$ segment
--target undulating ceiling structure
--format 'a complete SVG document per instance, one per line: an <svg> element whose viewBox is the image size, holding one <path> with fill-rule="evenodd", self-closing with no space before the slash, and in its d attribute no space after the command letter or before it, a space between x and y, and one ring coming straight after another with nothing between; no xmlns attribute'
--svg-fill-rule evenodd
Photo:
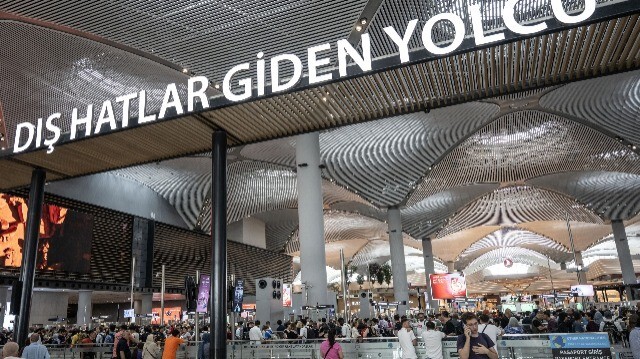
<svg viewBox="0 0 640 359"><path fill-rule="evenodd" d="M206 94L221 107L111 135L99 136L61 146L49 155L39 151L0 157L2 191L26 186L33 166L45 168L51 181L83 176L110 169L113 179L132 181L147 187L176 209L186 228L207 233L211 230L211 131L224 128L229 135L228 168L228 223L251 217L265 223L266 249L296 256L299 250L297 206L296 134L319 130L327 265L339 269L338 251L343 250L349 263L361 267L389 262L387 208L397 207L401 210L406 261L413 283L425 283L421 240L430 238L439 271L449 262L469 276L471 283L493 283L484 290L546 290L546 279L561 274L560 263L570 263L575 249L591 264L594 278L616 275L608 245L611 220L621 220L632 227L640 218L640 84L640 18L635 12L507 43L468 51L239 104L223 103L219 85L226 71L241 62L255 62L258 51L267 54L296 53L306 62L307 47L344 38L357 47L363 30L370 34L374 59L397 56L397 47L382 31L386 25L402 29L413 18L421 28L430 17L446 11L461 15L469 33L468 0L239 1L195 2L117 0L109 2L31 2L12 0L0 4L0 34L3 38L0 98L7 125L4 136L12 141L16 124L57 112L64 113L135 91L145 90L149 107L159 107L166 83L175 82L180 95L184 95L189 77L205 74L211 81ZM548 20L552 10L547 0L520 0L516 7L518 22ZM505 27L501 14L505 0L481 1L483 29L497 32ZM486 271L507 259L523 267L521 283L510 287L506 279ZM444 43L452 39L453 28L442 21L434 27L431 37ZM582 11L584 1L562 1L567 11ZM410 50L421 51L421 39L415 35L409 42ZM622 1L598 0L598 10L617 5ZM133 117L139 109L133 105L128 111ZM635 255L640 244L630 241ZM285 76L293 70L283 67Z"/></svg>

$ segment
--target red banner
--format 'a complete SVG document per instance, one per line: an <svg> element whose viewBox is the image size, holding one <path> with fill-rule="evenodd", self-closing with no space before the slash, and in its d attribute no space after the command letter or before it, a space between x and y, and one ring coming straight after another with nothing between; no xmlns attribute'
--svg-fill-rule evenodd
<svg viewBox="0 0 640 359"><path fill-rule="evenodd" d="M466 284L464 275L460 273L454 273L452 274L430 274L429 276L431 284L431 291L434 299L452 299L466 297Z"/></svg>

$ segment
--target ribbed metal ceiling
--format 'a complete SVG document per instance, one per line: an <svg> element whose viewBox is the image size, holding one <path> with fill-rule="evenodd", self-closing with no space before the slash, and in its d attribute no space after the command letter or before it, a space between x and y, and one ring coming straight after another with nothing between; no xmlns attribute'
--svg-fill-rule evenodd
<svg viewBox="0 0 640 359"><path fill-rule="evenodd" d="M545 266L547 254L560 261L567 247L557 223L567 218L587 228L590 224L603 231L603 219L633 219L640 209L640 163L635 145L640 143L640 129L636 123L640 110L640 72L636 71L558 86L567 82L640 68L640 18L632 15L334 83L132 129L114 136L101 136L62 146L49 156L40 151L1 159L0 190L27 185L31 167L45 167L49 181L117 168L117 176L145 184L171 203L191 227L207 232L210 226L210 132L221 127L230 134L229 144L240 146L230 151L228 221L233 222L251 215L265 222L268 248L294 254L299 250L294 137L251 145L255 142L346 125L353 125L321 133L326 243L360 244L352 253L353 264L387 261L386 206L402 207L405 246L415 270L422 258L417 239L434 236L434 250L472 273L509 256L529 265ZM167 82L177 82L183 94L186 78L181 69L219 81L230 67L244 61L255 61L258 50L269 56L289 52L305 57L306 47L348 37L368 2L364 1L228 1L187 3L160 1L121 0L102 3L8 1L0 5L0 19L0 35L8 41L0 52L2 84L0 94L11 140L15 124L109 99L145 88L152 108L157 108ZM394 55L397 47L382 35L382 27L392 25L401 30L410 19L418 18L420 27L427 18L447 10L466 16L467 0L389 1L383 2L368 24L375 56ZM524 0L518 2L519 21L539 19L550 15L548 1ZM505 1L481 1L484 29L501 29L500 11ZM440 42L451 38L450 25L440 22L431 35ZM565 9L582 9L584 1L566 0ZM583 249L600 239L591 237L578 243ZM419 38L415 35L409 47L417 50ZM212 86L209 95L219 96ZM196 156L163 161L185 155Z"/></svg>
<svg viewBox="0 0 640 359"><path fill-rule="evenodd" d="M482 255L497 248L525 248L545 255L555 262L569 261L572 257L568 248L563 245L548 238L532 232L509 228L505 228L494 232L476 242L461 253L456 264L461 268L466 268L473 261Z"/></svg>
<svg viewBox="0 0 640 359"><path fill-rule="evenodd" d="M447 227L438 233L438 237L443 237L465 229L481 226L509 226L529 222L563 220L568 216L571 221L602 224L602 219L566 196L540 189L523 186L501 188L473 202L451 218Z"/></svg>
<svg viewBox="0 0 640 359"><path fill-rule="evenodd" d="M165 0L149 2L141 0L120 0L108 2L43 2L5 1L0 9L7 12L74 28L164 59L172 63L209 77L212 81L221 82L225 72L236 64L256 60L256 54L261 51L268 56L285 53L295 53L306 61L306 48L325 42L334 42L348 36L366 4L366 0L346 1L326 0L322 1L304 0L234 1L230 0L218 1L184 2Z"/></svg>

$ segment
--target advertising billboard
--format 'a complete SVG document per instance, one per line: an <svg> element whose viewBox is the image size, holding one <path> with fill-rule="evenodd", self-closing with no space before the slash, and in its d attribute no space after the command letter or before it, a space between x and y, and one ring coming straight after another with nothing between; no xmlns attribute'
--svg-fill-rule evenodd
<svg viewBox="0 0 640 359"><path fill-rule="evenodd" d="M435 299L452 299L466 297L466 284L464 275L460 273L452 273L450 274L430 274L429 276L431 284L432 297Z"/></svg>
<svg viewBox="0 0 640 359"><path fill-rule="evenodd" d="M197 305L196 312L201 313L206 313L208 305L209 300L210 288L210 275L201 275L200 277L198 293L197 301Z"/></svg>
<svg viewBox="0 0 640 359"><path fill-rule="evenodd" d="M583 297L591 297L595 295L594 290L592 285L572 285L570 291L572 295L572 296Z"/></svg>
<svg viewBox="0 0 640 359"><path fill-rule="evenodd" d="M233 311L239 314L242 310L243 299L244 293L244 280L240 279L236 279L233 302Z"/></svg>
<svg viewBox="0 0 640 359"><path fill-rule="evenodd" d="M93 233L93 216L54 205L45 203L42 208L42 216L40 221L37 266L37 270L55 270L82 273L90 273L91 248ZM28 210L27 199L7 194L0 193L0 267L21 267L23 248L26 232L26 221Z"/></svg>
<svg viewBox="0 0 640 359"><path fill-rule="evenodd" d="M282 295L283 307L292 307L292 300L291 293L292 287L291 289L291 284L283 284L282 289Z"/></svg>

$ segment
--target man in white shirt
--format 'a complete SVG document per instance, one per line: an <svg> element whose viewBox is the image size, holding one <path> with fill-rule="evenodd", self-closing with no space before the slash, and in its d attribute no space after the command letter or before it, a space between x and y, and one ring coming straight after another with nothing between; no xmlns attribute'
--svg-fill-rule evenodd
<svg viewBox="0 0 640 359"><path fill-rule="evenodd" d="M243 322L238 322L237 327L235 334L235 339L238 340L242 340L243 338Z"/></svg>
<svg viewBox="0 0 640 359"><path fill-rule="evenodd" d="M444 333L435 329L435 323L428 321L426 324L426 330L422 332L422 337L425 344L426 358L431 359L443 359L442 341L446 336Z"/></svg>
<svg viewBox="0 0 640 359"><path fill-rule="evenodd" d="M415 327L416 334L418 337L422 337L423 330L424 331L426 331L426 325L427 321L425 317L424 313L418 313L418 317L417 321L413 324L414 329Z"/></svg>
<svg viewBox="0 0 640 359"><path fill-rule="evenodd" d="M417 340L415 335L412 330L408 319L402 319L402 328L399 330L397 335L400 346L402 350L402 359L417 359L417 355L415 349L416 344L417 346Z"/></svg>
<svg viewBox="0 0 640 359"><path fill-rule="evenodd" d="M344 319L343 318L339 318L338 321L338 323L341 327L341 334L342 338L350 338L351 336L351 329L348 323L345 323Z"/></svg>
<svg viewBox="0 0 640 359"><path fill-rule="evenodd" d="M306 320L303 320L302 323L303 325L301 329L300 330L299 335L301 339L307 339L308 337L308 329Z"/></svg>
<svg viewBox="0 0 640 359"><path fill-rule="evenodd" d="M478 328L478 332L486 334L492 339L493 343L497 343L497 337L503 335L504 333L503 329L496 326L490 323L490 319L488 315L482 314L479 318L481 323Z"/></svg>
<svg viewBox="0 0 640 359"><path fill-rule="evenodd" d="M250 328L249 333L249 338L251 342L251 344L257 345L261 343L262 337L262 333L260 329L260 321L259 320L255 321L255 325L252 326L252 322L249 323Z"/></svg>

